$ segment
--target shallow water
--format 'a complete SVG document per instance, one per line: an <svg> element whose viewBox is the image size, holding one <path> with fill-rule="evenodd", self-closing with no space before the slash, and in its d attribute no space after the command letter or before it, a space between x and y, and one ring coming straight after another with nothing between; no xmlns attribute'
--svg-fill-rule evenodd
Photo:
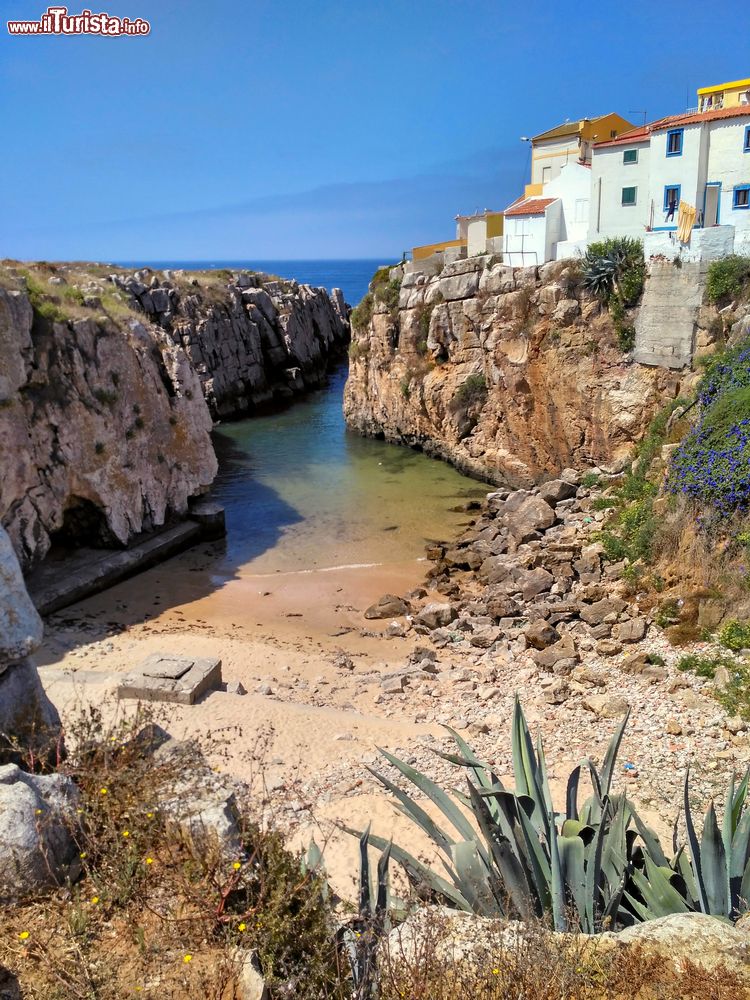
<svg viewBox="0 0 750 1000"><path fill-rule="evenodd" d="M225 552L218 556L212 571L262 574L403 561L422 557L426 540L453 537L468 515L450 509L488 491L486 486L462 475L444 463L403 447L363 438L346 430L341 405L347 368L345 364L331 374L328 386L296 401L285 410L220 426L213 435L221 469L210 495L225 506L228 532Z"/></svg>

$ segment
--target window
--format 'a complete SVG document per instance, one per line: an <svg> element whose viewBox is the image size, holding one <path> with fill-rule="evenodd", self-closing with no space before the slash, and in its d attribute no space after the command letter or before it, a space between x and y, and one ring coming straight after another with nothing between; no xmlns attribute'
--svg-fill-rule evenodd
<svg viewBox="0 0 750 1000"><path fill-rule="evenodd" d="M632 206L636 204L636 198L637 188L633 186L622 188L622 200L621 202L622 206Z"/></svg>
<svg viewBox="0 0 750 1000"><path fill-rule="evenodd" d="M548 183L551 179L551 166L546 166L542 168L542 184Z"/></svg>
<svg viewBox="0 0 750 1000"><path fill-rule="evenodd" d="M681 189L681 185L672 185L664 187L664 203L663 208L665 212L671 211L673 212L679 205Z"/></svg>
<svg viewBox="0 0 750 1000"><path fill-rule="evenodd" d="M589 198L584 198L582 199L576 199L574 206L574 222L579 223L584 223L588 222Z"/></svg>
<svg viewBox="0 0 750 1000"><path fill-rule="evenodd" d="M745 153L750 153L750 126L747 126L745 130L744 137L744 143L743 148Z"/></svg>
<svg viewBox="0 0 750 1000"><path fill-rule="evenodd" d="M616 130L612 129L611 131L610 129L610 138L614 138L618 135L617 134Z"/></svg>
<svg viewBox="0 0 750 1000"><path fill-rule="evenodd" d="M740 185L735 187L733 193L733 209L750 209L750 184L746 185Z"/></svg>
<svg viewBox="0 0 750 1000"><path fill-rule="evenodd" d="M666 156L677 156L682 155L683 147L683 139L684 129L675 129L667 131L667 137Z"/></svg>
<svg viewBox="0 0 750 1000"><path fill-rule="evenodd" d="M626 149L623 154L623 164L632 164L638 162L638 149Z"/></svg>

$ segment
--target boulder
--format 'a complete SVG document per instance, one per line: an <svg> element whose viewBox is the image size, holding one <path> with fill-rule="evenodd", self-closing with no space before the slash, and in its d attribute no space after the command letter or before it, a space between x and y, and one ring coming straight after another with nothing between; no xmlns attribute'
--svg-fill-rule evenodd
<svg viewBox="0 0 750 1000"><path fill-rule="evenodd" d="M45 891L78 876L80 865L74 835L77 825L78 790L72 780L59 774L37 775L26 773L15 764L0 766L0 904L17 903L34 897Z"/></svg>
<svg viewBox="0 0 750 1000"><path fill-rule="evenodd" d="M562 501L574 497L577 491L577 487L573 484L562 479L556 479L542 484L539 488L539 497L547 503L553 506Z"/></svg>
<svg viewBox="0 0 750 1000"><path fill-rule="evenodd" d="M582 606L580 613L581 619L590 625L598 625L611 615L618 615L626 606L626 602L618 598L604 598L589 605Z"/></svg>
<svg viewBox="0 0 750 1000"><path fill-rule="evenodd" d="M418 613L415 620L417 624L421 625L430 630L448 626L458 617L458 612L454 606L448 603L443 604L434 602L426 605Z"/></svg>
<svg viewBox="0 0 750 1000"><path fill-rule="evenodd" d="M521 570L514 574L516 581L520 587L524 601L530 601L541 593L549 590L554 582L555 578L552 574L542 567L538 567L531 570Z"/></svg>
<svg viewBox="0 0 750 1000"><path fill-rule="evenodd" d="M36 649L42 641L43 629L42 622L27 592L18 560L9 538L4 529L0 525L0 671L3 664L12 663L23 659Z"/></svg>
<svg viewBox="0 0 750 1000"><path fill-rule="evenodd" d="M400 617L410 612L410 605L400 597L390 594L386 594L380 598L377 602L369 607L364 613L364 617L371 620L376 619L382 619Z"/></svg>
<svg viewBox="0 0 750 1000"><path fill-rule="evenodd" d="M625 715L629 708L629 704L623 697L609 694L593 694L586 695L582 703L584 708L590 711L598 717L606 719L612 719L619 718Z"/></svg>
<svg viewBox="0 0 750 1000"><path fill-rule="evenodd" d="M579 658L574 641L570 636L566 635L557 642L541 650L536 651L532 654L535 662L544 669L560 672L559 665L563 663L569 664L571 670Z"/></svg>
<svg viewBox="0 0 750 1000"><path fill-rule="evenodd" d="M539 619L527 627L524 634L528 645L538 650L544 649L558 641L560 637L559 632L551 625L542 619Z"/></svg>
<svg viewBox="0 0 750 1000"><path fill-rule="evenodd" d="M663 956L677 968L685 960L695 963L710 972L724 968L745 977L749 977L750 961L750 935L740 927L713 916L696 912L673 914L638 924L616 933L601 934L602 941L620 948L639 945L644 951Z"/></svg>
<svg viewBox="0 0 750 1000"><path fill-rule="evenodd" d="M641 641L645 636L647 628L646 619L639 617L620 623L617 633L620 642L627 643L632 643Z"/></svg>
<svg viewBox="0 0 750 1000"><path fill-rule="evenodd" d="M539 496L531 496L524 500L518 509L507 515L507 525L510 533L517 543L521 544L532 539L555 523L556 515L553 507Z"/></svg>

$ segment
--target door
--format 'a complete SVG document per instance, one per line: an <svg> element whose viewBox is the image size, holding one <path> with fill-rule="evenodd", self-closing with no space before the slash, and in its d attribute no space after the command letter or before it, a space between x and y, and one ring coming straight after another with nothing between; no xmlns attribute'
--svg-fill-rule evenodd
<svg viewBox="0 0 750 1000"><path fill-rule="evenodd" d="M708 183L706 186L704 206L704 227L709 227L719 225L719 206L721 183Z"/></svg>

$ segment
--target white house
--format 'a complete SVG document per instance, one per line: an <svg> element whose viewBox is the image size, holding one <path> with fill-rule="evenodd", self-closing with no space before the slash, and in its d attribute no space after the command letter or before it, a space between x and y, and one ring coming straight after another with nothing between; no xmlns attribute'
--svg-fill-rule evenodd
<svg viewBox="0 0 750 1000"><path fill-rule="evenodd" d="M592 206L588 240L617 235L643 236L647 233L674 233L677 229L680 202L696 209L696 243L704 237L698 231L718 227L733 227L717 245L726 248L727 239L736 252L746 252L750 244L750 106L740 105L669 117L595 145L592 160ZM649 244L658 244L650 237Z"/></svg>
<svg viewBox="0 0 750 1000"><path fill-rule="evenodd" d="M503 239L503 257L505 262L513 266L525 266L576 255L577 250L585 248L587 240L591 181L589 167L576 160L561 167L556 177L543 186L541 196L521 197L506 209Z"/></svg>

